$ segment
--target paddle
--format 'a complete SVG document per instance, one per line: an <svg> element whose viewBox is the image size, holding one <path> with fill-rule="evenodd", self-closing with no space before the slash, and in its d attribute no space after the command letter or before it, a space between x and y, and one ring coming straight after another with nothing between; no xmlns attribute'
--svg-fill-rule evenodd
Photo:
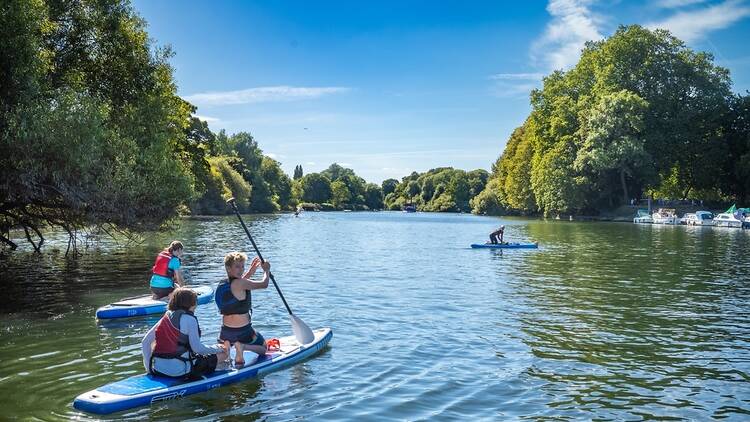
<svg viewBox="0 0 750 422"><path fill-rule="evenodd" d="M297 340L300 344L306 344L314 341L314 335L311 329L299 318L293 314L280 289L273 275L269 271L269 276L275 288L282 300L289 314L294 335ZM265 262L254 240L244 222L235 203L235 198L230 198L227 202L232 208L237 216L243 228L251 242L253 247L261 262L261 263Z"/></svg>

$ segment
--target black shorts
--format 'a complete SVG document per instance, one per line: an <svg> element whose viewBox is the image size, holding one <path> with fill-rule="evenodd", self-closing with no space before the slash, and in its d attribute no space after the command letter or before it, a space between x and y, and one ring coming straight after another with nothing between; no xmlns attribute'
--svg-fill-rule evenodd
<svg viewBox="0 0 750 422"><path fill-rule="evenodd" d="M252 345L265 345L265 341L262 335L253 329L252 324L245 325L247 326L237 328L233 327L222 326L219 337L219 342L228 341L231 343L239 342L243 344Z"/></svg>
<svg viewBox="0 0 750 422"><path fill-rule="evenodd" d="M192 370L186 377L191 380L201 379L202 376L209 375L215 372L216 367L218 363L218 359L216 354L209 355L196 355L193 361Z"/></svg>
<svg viewBox="0 0 750 422"><path fill-rule="evenodd" d="M151 287L151 290L153 294L155 299L161 299L168 296L168 295L172 293L175 289L174 287L166 288Z"/></svg>

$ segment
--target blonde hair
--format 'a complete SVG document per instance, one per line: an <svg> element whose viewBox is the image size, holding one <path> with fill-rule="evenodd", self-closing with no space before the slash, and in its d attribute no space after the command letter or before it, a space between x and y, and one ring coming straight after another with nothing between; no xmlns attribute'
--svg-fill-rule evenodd
<svg viewBox="0 0 750 422"><path fill-rule="evenodd" d="M243 263L247 261L247 257L244 253L238 252L231 252L226 255L224 259L224 265L227 270L236 262L241 262Z"/></svg>
<svg viewBox="0 0 750 422"><path fill-rule="evenodd" d="M184 248L182 242L178 241L172 241L169 246L167 250L171 253L175 251L176 250L181 250Z"/></svg>

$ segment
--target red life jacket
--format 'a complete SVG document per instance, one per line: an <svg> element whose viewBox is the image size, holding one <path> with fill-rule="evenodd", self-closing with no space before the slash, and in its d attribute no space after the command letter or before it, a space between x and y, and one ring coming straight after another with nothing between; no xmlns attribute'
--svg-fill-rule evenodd
<svg viewBox="0 0 750 422"><path fill-rule="evenodd" d="M152 268L152 274L166 277L171 279L174 278L174 271L168 267L169 263L173 256L167 248L159 253Z"/></svg>
<svg viewBox="0 0 750 422"><path fill-rule="evenodd" d="M180 331L180 319L183 313L194 317L192 313L181 310L176 311L167 312L160 320L157 324L155 331L155 343L152 356L162 358L176 358L184 361L183 355L187 352L192 356L192 352L189 345L189 337Z"/></svg>

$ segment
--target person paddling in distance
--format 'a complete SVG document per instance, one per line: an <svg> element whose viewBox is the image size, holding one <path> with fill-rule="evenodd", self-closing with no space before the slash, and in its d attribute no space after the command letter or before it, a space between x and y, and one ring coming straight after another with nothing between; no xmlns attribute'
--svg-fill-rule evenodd
<svg viewBox="0 0 750 422"><path fill-rule="evenodd" d="M498 229L489 234L491 244L498 244L498 243L502 244L503 242L503 238L505 226L501 225Z"/></svg>
<svg viewBox="0 0 750 422"><path fill-rule="evenodd" d="M215 300L222 317L222 326L219 339L227 349L233 344L236 350L235 363L236 367L244 365L243 350L249 350L261 355L265 354L267 350L263 336L254 329L251 322L252 310L251 290L264 289L269 286L270 264L267 260L262 263L257 257L252 261L248 270L243 273L247 256L239 252L232 252L225 256L224 262L227 278L221 281L215 291ZM257 282L250 279L260 266L264 272L263 281Z"/></svg>
<svg viewBox="0 0 750 422"><path fill-rule="evenodd" d="M181 287L185 285L181 270L181 259L184 249L183 244L179 241L172 241L169 246L158 254L152 269L152 276L150 282L150 286L154 299L161 299L166 298L167 301L171 299L175 286Z"/></svg>
<svg viewBox="0 0 750 422"><path fill-rule="evenodd" d="M160 320L147 332L142 341L143 364L150 374L177 378L197 379L204 375L208 375L225 366L228 355L227 349L221 344L206 346L200 341L201 331L198 321L193 313L197 305L197 294L192 290L184 288L177 288L173 293L168 304L168 310Z"/></svg>

